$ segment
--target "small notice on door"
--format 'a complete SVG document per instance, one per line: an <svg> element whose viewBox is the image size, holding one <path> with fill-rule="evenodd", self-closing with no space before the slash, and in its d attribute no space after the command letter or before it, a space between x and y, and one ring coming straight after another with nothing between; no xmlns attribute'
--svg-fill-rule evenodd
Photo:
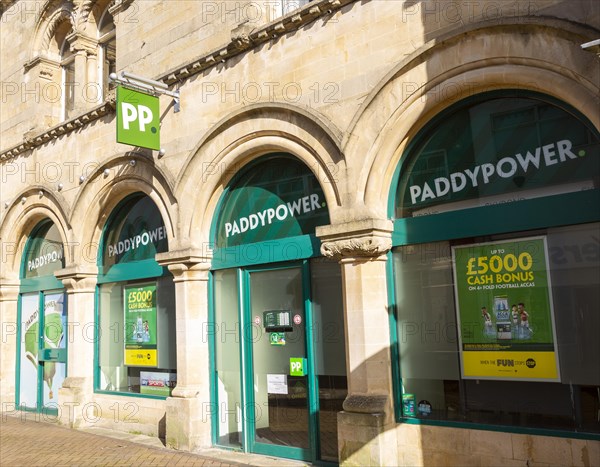
<svg viewBox="0 0 600 467"><path fill-rule="evenodd" d="M267 392L270 394L288 394L287 375L283 374L267 374Z"/></svg>

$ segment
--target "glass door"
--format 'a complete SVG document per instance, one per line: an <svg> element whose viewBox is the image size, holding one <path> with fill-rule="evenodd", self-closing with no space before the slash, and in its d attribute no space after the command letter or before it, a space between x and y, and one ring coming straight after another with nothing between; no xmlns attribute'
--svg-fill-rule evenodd
<svg viewBox="0 0 600 467"><path fill-rule="evenodd" d="M21 295L21 331L19 360L20 364L18 381L19 385L19 405L22 410L43 411L47 413L58 413L58 390L61 386L66 376L67 357L66 350L67 319L64 293L47 293L35 292ZM42 304L43 313L39 313Z"/></svg>
<svg viewBox="0 0 600 467"><path fill-rule="evenodd" d="M306 266L246 271L247 297L246 322L252 323L252 336L246 335L249 368L246 389L250 411L247 415L249 422L248 442L252 452L298 459L313 459L315 448L314 436L316 423L315 416L311 411L314 388L309 377L307 357L306 312L309 301L304 278Z"/></svg>
<svg viewBox="0 0 600 467"><path fill-rule="evenodd" d="M66 377L67 355L66 343L67 333L67 319L64 293L49 293L44 295L43 333L40 340L39 359L41 367L41 379L39 383L42 387L42 402L44 407L49 410L58 409L58 391Z"/></svg>
<svg viewBox="0 0 600 467"><path fill-rule="evenodd" d="M17 381L19 398L18 403L21 410L37 410L38 406L38 382L39 364L38 360L39 338L39 315L40 295L38 291L33 293L28 293L20 295L20 317L19 324L20 330L19 349L19 368Z"/></svg>

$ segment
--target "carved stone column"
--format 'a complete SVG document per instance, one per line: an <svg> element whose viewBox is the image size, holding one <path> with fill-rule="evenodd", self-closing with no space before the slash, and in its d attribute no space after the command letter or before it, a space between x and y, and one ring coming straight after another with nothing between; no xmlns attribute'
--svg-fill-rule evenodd
<svg viewBox="0 0 600 467"><path fill-rule="evenodd" d="M198 448L211 446L211 425L207 421L207 415L210 411L210 392L209 347L206 330L208 321L208 275L211 260L195 250L183 250L163 253L156 256L158 262L163 266L167 266L174 276L176 300L177 372L177 385L167 400L166 423L166 438L167 446L181 450L193 451Z"/></svg>
<svg viewBox="0 0 600 467"><path fill-rule="evenodd" d="M321 253L340 262L342 273L346 343L348 386L348 395L343 405L344 411L338 414L338 435L340 464L345 465L394 465L397 461L397 445L394 435L393 385L391 369L390 335L387 297L386 254L391 248L391 234L393 227L391 221L382 219L371 219L343 224L317 227L317 236L322 240Z"/></svg>
<svg viewBox="0 0 600 467"><path fill-rule="evenodd" d="M97 40L83 35L75 31L67 37L72 51L75 55L75 76L74 105L75 113L80 113L98 104L98 89L94 89L97 84L97 54L98 44Z"/></svg>
<svg viewBox="0 0 600 467"><path fill-rule="evenodd" d="M3 412L14 410L15 398L16 358L19 347L17 340L17 331L18 327L17 316L17 308L19 288L19 282L16 280L9 280L2 278L0 288L0 312L1 334L0 371L0 407Z"/></svg>
<svg viewBox="0 0 600 467"><path fill-rule="evenodd" d="M67 293L67 320L68 356L67 377L59 391L60 423L75 428L87 425L85 415L86 405L91 399L93 395L94 357L95 333L97 325L95 321L95 289L97 278L97 268L73 266L55 272L55 276L62 281Z"/></svg>

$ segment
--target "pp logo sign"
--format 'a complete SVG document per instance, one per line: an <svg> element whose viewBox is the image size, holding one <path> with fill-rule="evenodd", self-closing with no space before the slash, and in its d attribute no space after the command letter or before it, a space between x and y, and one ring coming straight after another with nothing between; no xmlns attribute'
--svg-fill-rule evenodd
<svg viewBox="0 0 600 467"><path fill-rule="evenodd" d="M117 142L125 144L157 150L160 149L160 109L158 97L151 96L143 93L127 89L122 87L117 87Z"/></svg>
<svg viewBox="0 0 600 467"><path fill-rule="evenodd" d="M303 376L305 375L306 363L306 359L302 358L290 358L290 376Z"/></svg>

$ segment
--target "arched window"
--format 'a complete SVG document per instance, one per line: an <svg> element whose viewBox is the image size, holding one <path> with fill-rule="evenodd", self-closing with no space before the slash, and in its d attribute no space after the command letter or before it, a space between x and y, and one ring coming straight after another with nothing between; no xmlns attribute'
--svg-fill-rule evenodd
<svg viewBox="0 0 600 467"><path fill-rule="evenodd" d="M64 31L63 33L57 36L57 38L62 36L62 40L60 44L59 53L60 57L62 98L61 101L61 120L65 120L72 116L75 108L75 88L76 84L75 71L75 56L71 49L67 34L68 31Z"/></svg>
<svg viewBox="0 0 600 467"><path fill-rule="evenodd" d="M95 383L96 390L161 397L169 396L176 380L175 293L172 275L154 260L156 253L167 251L168 247L166 229L158 208L149 197L139 192L123 200L112 213L104 229L99 260L97 325L99 330L97 353L98 370Z"/></svg>
<svg viewBox="0 0 600 467"><path fill-rule="evenodd" d="M600 328L600 250L597 240L600 236L600 135L585 117L568 105L542 94L513 89L476 95L462 101L436 116L415 138L404 155L391 193L389 211L395 218L392 256L395 324L392 328L399 354L396 371L398 417L410 423L425 423L430 420L599 433L597 408L600 379L600 344L595 331Z"/></svg>

